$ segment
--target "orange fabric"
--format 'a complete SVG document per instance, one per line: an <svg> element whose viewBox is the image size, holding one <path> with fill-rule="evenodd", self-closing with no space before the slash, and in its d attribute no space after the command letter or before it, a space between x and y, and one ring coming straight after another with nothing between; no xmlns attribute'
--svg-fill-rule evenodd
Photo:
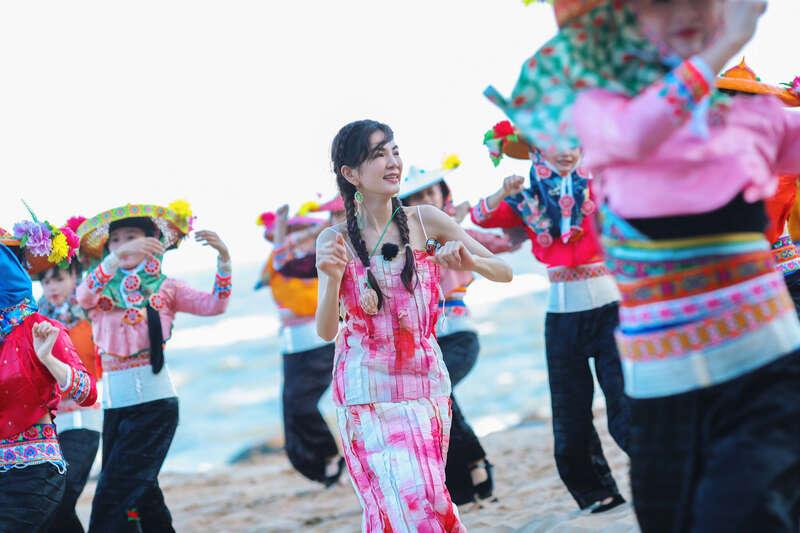
<svg viewBox="0 0 800 533"><path fill-rule="evenodd" d="M797 176L780 176L777 191L772 197L768 199L765 203L769 224L766 233L767 238L770 243L775 243L783 233L792 212L797 213L798 209L797 204L798 191L797 184ZM794 217L795 232L800 234L799 222L796 215ZM793 233L792 237L794 241L796 238Z"/></svg>
<svg viewBox="0 0 800 533"><path fill-rule="evenodd" d="M99 354L93 341L92 330L91 323L87 320L81 320L72 328L68 332L70 338L81 360L86 368L94 377L98 379L102 377L102 368L100 363Z"/></svg>
<svg viewBox="0 0 800 533"><path fill-rule="evenodd" d="M265 269L269 277L269 283L274 299L279 307L288 309L297 315L303 317L314 316L316 311L318 283L317 279L306 279L285 277L273 268L273 257L271 253Z"/></svg>

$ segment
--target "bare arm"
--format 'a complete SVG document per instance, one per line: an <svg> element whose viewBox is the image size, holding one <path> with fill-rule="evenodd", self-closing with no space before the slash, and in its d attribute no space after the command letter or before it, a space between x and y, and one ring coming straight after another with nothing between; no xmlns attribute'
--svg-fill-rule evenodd
<svg viewBox="0 0 800 533"><path fill-rule="evenodd" d="M339 325L339 291L348 259L343 236L334 230L322 232L317 240L317 267L319 279L318 286L318 301L316 315L317 334L326 341L331 341L337 336Z"/></svg>

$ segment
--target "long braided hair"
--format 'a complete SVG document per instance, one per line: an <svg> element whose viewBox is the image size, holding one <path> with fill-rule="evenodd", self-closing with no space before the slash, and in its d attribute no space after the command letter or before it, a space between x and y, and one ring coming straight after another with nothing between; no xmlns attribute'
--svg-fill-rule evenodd
<svg viewBox="0 0 800 533"><path fill-rule="evenodd" d="M345 178L341 171L344 165L355 169L370 157L370 136L378 130L385 134L384 144L393 141L394 133L388 125L372 120L361 120L347 124L337 134L332 143L331 157L338 187L345 205L348 236L360 260L367 271L367 280L378 296L378 308L382 308L384 296L370 268L369 252L358 225L355 197L356 187ZM402 283L409 292L414 291L415 259L411 249L408 222L406 214L397 198L392 198L392 210L397 212L393 220L399 231L402 246L405 251L405 261L401 276Z"/></svg>

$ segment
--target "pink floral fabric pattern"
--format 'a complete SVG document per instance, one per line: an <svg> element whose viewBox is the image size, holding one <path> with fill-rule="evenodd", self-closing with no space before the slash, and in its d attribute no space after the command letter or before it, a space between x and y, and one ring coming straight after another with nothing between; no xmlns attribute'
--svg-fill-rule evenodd
<svg viewBox="0 0 800 533"><path fill-rule="evenodd" d="M467 532L466 528L461 524L456 507L452 502L445 485L444 463L447 453L451 419L449 398L438 398L399 403L379 403L364 405L353 405L340 408L338 419L344 454L350 476L363 508L362 529L365 533L392 531L399 532Z"/></svg>

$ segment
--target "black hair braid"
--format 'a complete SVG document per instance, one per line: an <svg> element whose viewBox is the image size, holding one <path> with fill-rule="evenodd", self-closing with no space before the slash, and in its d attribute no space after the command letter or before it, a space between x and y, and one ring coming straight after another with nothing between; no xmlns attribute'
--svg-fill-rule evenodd
<svg viewBox="0 0 800 533"><path fill-rule="evenodd" d="M370 287L374 289L378 298L378 309L382 308L384 297L379 285L370 268L371 264L368 250L358 225L354 196L356 188L342 177L337 176L337 180L341 194L344 200L346 215L348 235L353 246L362 264L367 270L367 279Z"/></svg>
<svg viewBox="0 0 800 533"><path fill-rule="evenodd" d="M401 275L401 279L408 292L413 292L414 288L414 279L416 271L414 253L413 249L410 245L410 234L407 216L401 204L400 200L395 197L392 200L392 210L397 212L394 218L394 222L399 230L402 244L405 250L405 263Z"/></svg>

